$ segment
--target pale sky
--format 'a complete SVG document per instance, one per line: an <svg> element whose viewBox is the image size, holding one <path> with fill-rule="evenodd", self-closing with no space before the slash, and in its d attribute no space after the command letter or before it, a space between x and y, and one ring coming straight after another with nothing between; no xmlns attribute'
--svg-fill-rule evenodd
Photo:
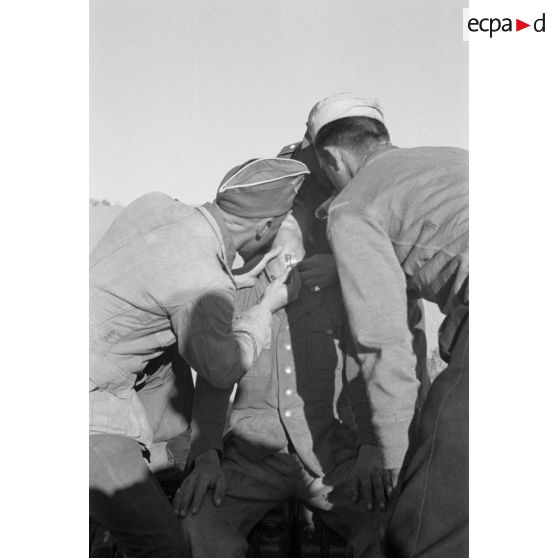
<svg viewBox="0 0 558 558"><path fill-rule="evenodd" d="M91 196L125 204L146 192L160 190L191 204L212 200L219 181L231 167L253 157L275 156L282 146L301 139L310 107L319 99L334 93L350 90L379 98L393 142L402 146L427 145L451 145L468 148L468 43L462 41L462 10L466 0L90 0L90 18Z"/></svg>

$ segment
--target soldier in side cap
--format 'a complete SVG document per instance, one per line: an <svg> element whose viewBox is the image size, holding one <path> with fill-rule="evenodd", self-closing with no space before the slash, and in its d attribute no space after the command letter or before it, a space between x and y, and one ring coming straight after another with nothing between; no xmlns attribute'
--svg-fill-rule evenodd
<svg viewBox="0 0 558 558"><path fill-rule="evenodd" d="M447 147L398 148L391 144L382 109L376 100L345 93L324 99L315 105L309 115L308 129L322 167L338 192L328 205L328 232L333 249L352 331L365 380L379 446L375 459L377 498L399 478L400 493L394 502L386 533L386 553L389 558L400 558L414 556L464 558L468 553L468 156L465 150ZM417 388L406 309L408 298L423 298L435 303L447 317L440 330L440 351L449 366L437 377L420 412L414 413Z"/></svg>
<svg viewBox="0 0 558 558"><path fill-rule="evenodd" d="M271 251L251 273L234 277L231 268L236 252L248 259L253 253L269 247L279 227L291 207L294 196L308 169L301 163L280 159L255 159L228 172L219 188L215 202L193 207L160 193L146 194L124 209L90 254L90 512L93 518L112 532L128 557L176 558L187 555L181 530L170 504L147 466L155 443L180 433L187 425L189 409L182 409L183 421L165 421L165 411L175 406L179 390L192 390L191 367L197 371L197 389L207 383L218 388L230 387L249 369L268 340L272 313L287 303L284 275L271 283L260 301L233 321L235 290L253 284L258 273L275 254ZM182 362L182 378L176 378L177 362Z"/></svg>

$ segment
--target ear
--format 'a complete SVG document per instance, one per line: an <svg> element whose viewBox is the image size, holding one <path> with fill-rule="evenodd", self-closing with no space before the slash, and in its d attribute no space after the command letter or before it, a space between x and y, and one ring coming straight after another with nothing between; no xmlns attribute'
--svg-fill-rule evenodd
<svg viewBox="0 0 558 558"><path fill-rule="evenodd" d="M340 170L340 165L343 160L343 156L341 151L338 147L334 146L326 146L321 150L319 159L322 167L325 165L329 167L333 170L337 172Z"/></svg>
<svg viewBox="0 0 558 558"><path fill-rule="evenodd" d="M273 218L266 218L259 222L259 223L256 229L256 240L259 241L262 239L270 228L273 222Z"/></svg>

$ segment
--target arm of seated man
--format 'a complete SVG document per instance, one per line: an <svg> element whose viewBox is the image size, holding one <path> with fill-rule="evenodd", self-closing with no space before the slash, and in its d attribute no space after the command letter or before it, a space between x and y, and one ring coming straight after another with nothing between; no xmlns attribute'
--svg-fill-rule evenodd
<svg viewBox="0 0 558 558"><path fill-rule="evenodd" d="M194 403L191 428L192 434L192 446L188 460L189 466L193 468L183 482L175 498L174 505L175 513L180 517L185 517L191 509L193 514L198 512L206 492L210 490L214 491L213 502L216 506L220 505L226 489L225 479L221 467L221 458L223 451L223 433L225 428L227 411L232 392L232 388L222 390L213 387L198 374L194 396Z"/></svg>

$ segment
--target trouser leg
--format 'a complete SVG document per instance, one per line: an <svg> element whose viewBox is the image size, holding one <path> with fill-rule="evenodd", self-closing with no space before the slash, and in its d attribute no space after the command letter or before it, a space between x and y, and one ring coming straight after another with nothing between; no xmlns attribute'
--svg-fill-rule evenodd
<svg viewBox="0 0 558 558"><path fill-rule="evenodd" d="M122 436L110 435L90 435L90 515L111 532L129 558L186 558L186 549L181 528L170 503L145 463L141 453L141 447L136 441Z"/></svg>
<svg viewBox="0 0 558 558"><path fill-rule="evenodd" d="M245 458L233 448L228 448L222 466L226 481L226 493L219 508L214 505L210 493L205 497L197 515L188 514L182 521L186 539L193 558L245 558L248 548L247 537L254 525L270 510L292 496L293 492L292 472L294 463L289 455L268 458L256 463L252 462Z"/></svg>
<svg viewBox="0 0 558 558"><path fill-rule="evenodd" d="M354 558L382 558L380 531L385 519L385 513L378 510L368 511L363 501L352 502L352 472L356 463L354 459L341 464L325 477L314 479L309 483L309 494L303 502L310 507L319 511L319 515L327 525L347 540L347 556Z"/></svg>
<svg viewBox="0 0 558 558"><path fill-rule="evenodd" d="M401 491L393 506L386 533L386 553L389 558L463 558L468 555L468 346L468 319L466 319L460 332L448 366L434 381L424 406L411 432L410 444L400 484Z"/></svg>

